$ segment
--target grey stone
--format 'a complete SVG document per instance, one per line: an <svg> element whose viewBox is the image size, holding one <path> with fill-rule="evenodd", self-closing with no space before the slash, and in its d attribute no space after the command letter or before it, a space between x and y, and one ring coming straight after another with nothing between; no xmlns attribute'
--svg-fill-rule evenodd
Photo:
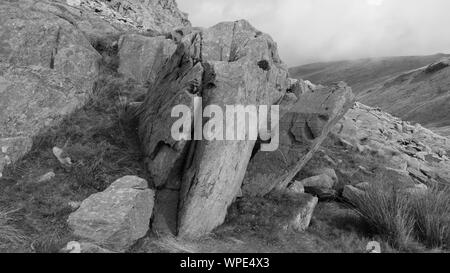
<svg viewBox="0 0 450 273"><path fill-rule="evenodd" d="M335 184L335 182L331 177L326 174L323 174L319 175L307 178L301 181L301 182L304 186L305 187L324 188L328 189L332 189Z"/></svg>
<svg viewBox="0 0 450 273"><path fill-rule="evenodd" d="M304 193L305 191L304 184L299 181L294 181L288 188L288 190L294 193Z"/></svg>
<svg viewBox="0 0 450 273"><path fill-rule="evenodd" d="M306 195L304 195L306 200L306 202L298 206L299 207L292 208L294 211L291 218L286 227L295 231L300 232L306 231L310 224L311 219L313 215L313 213L318 202L318 198Z"/></svg>
<svg viewBox="0 0 450 273"><path fill-rule="evenodd" d="M103 192L97 193L92 195L82 202L80 208L69 216L68 221L69 226L73 229L75 235L93 242L99 245L119 252L127 250L131 246L139 239L145 236L149 228L150 220L152 214L154 198L154 192L150 189L148 189L147 182L143 179L131 176L126 176L116 181L107 189Z"/></svg>

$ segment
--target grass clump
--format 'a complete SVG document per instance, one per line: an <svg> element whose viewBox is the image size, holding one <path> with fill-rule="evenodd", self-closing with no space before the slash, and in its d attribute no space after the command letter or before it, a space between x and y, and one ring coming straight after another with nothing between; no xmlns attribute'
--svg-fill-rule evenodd
<svg viewBox="0 0 450 273"><path fill-rule="evenodd" d="M450 188L446 187L440 190L436 187L432 187L424 194L416 196L410 202L414 219L415 219L415 227L418 238L429 248L439 248L450 249Z"/></svg>
<svg viewBox="0 0 450 273"><path fill-rule="evenodd" d="M0 208L0 250L10 248L8 249L14 248L18 245L24 244L27 240L27 237L22 234L22 232L17 229L13 224L14 220L16 219L12 216L15 211L4 208Z"/></svg>
<svg viewBox="0 0 450 273"><path fill-rule="evenodd" d="M417 251L422 248L421 244L429 248L433 248L448 249L450 245L450 196L448 188L439 190L434 187L422 193L407 193L402 190L393 187L388 190L373 185L366 189L365 194L355 194L352 198L351 203L354 207L354 209L369 225L373 231L384 237L392 246L401 251Z"/></svg>

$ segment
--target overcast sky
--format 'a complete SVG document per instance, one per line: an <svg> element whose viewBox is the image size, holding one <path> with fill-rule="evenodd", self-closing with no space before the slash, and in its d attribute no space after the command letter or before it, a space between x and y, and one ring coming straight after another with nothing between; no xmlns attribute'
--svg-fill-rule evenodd
<svg viewBox="0 0 450 273"><path fill-rule="evenodd" d="M209 27L221 21L233 21L239 19L246 19L257 28L271 35L277 42L282 59L291 66L313 62L356 58L403 55L422 55L438 53L450 53L450 0L444 0L177 0L179 6L182 11L189 13L189 17L194 26Z"/></svg>

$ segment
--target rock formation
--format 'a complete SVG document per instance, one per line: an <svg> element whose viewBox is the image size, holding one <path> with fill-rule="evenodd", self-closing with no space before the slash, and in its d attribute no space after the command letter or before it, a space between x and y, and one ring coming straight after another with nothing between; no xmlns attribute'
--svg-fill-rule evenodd
<svg viewBox="0 0 450 273"><path fill-rule="evenodd" d="M265 193L275 188L285 187L320 145L332 127L352 104L351 89L342 83L329 88L322 87L315 90L305 91L309 88L307 83L290 80L285 66L278 57L276 45L269 36L258 31L245 21L221 23L211 28L203 30L194 30L182 38L174 54L163 67L150 88L146 100L139 109L140 125L140 134L147 158L147 165L156 187L161 190L179 191L178 214L170 213L173 217L177 217L178 227L171 230L178 230L178 235L194 237L207 233L222 223L226 215L227 209L240 190L256 142L255 140L175 141L171 135L171 126L177 120L171 116L172 107L184 103L194 114L194 98L201 99L204 105L217 105L225 109L225 105L281 105L281 115L286 114L281 123L283 139L281 145L296 145L290 142L288 130L291 123L296 123L295 132L300 139L297 145L304 153L292 152L291 164L289 168L282 167L284 176L282 180L269 180ZM190 130L204 124L191 122L188 126ZM268 154L269 160L277 158L278 152ZM250 163L256 166L260 163L253 159ZM173 218L165 222L175 223ZM175 202L172 192L171 202ZM296 162L303 158L301 163Z"/></svg>
<svg viewBox="0 0 450 273"><path fill-rule="evenodd" d="M140 1L136 0L118 1L28 0L0 1L0 148L0 177L4 167L17 160L30 150L33 137L47 127L57 124L65 116L84 104L91 93L98 76L98 63L101 57L96 49L116 39L122 32L152 34L169 32L176 28L182 28L190 25L185 14L181 13L173 0L157 1ZM129 46L128 39L123 39L124 43Z"/></svg>
<svg viewBox="0 0 450 273"><path fill-rule="evenodd" d="M425 128L419 125L413 126L409 123L401 120L376 108L369 107L359 103L357 103L334 128L333 132L343 140L353 149L363 153L374 153L386 159L390 162L389 166L381 169L382 175L388 180L395 180L397 184L412 187L418 183L424 183L430 185L437 184L446 184L450 182L450 160L447 155L450 150L450 139L440 136Z"/></svg>

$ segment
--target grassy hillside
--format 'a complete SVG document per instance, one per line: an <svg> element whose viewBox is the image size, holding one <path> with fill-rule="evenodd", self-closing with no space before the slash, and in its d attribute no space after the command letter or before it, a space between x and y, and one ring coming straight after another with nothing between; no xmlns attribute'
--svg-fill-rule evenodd
<svg viewBox="0 0 450 273"><path fill-rule="evenodd" d="M437 128L450 126L450 59L433 64L424 68L413 71L403 73L382 83L380 86L376 86L363 92L358 95L358 100L365 104L373 106L378 106L387 112L400 117L405 120L419 123L429 128ZM440 133L446 133L443 129Z"/></svg>
<svg viewBox="0 0 450 273"><path fill-rule="evenodd" d="M403 72L423 67L435 62L442 58L450 55L440 54L424 56L387 57L381 58L363 59L347 61L329 62L316 63L290 68L291 77L300 79L309 80L316 84L322 84L326 85L338 81L346 81L352 88L354 93L357 94Z"/></svg>

